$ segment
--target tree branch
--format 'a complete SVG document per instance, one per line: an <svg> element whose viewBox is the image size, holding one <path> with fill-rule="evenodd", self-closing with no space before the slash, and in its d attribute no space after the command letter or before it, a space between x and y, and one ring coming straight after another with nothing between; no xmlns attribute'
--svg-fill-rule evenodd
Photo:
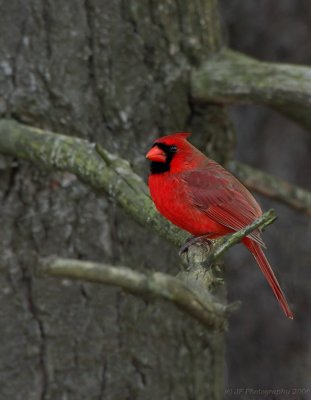
<svg viewBox="0 0 311 400"><path fill-rule="evenodd" d="M288 65L275 63L261 62L234 51L228 50L224 50L204 65L192 73L192 97L197 101L222 103L226 104L235 103L256 103L268 106L278 111L309 129L311 129L311 68L304 66Z"/></svg>
<svg viewBox="0 0 311 400"><path fill-rule="evenodd" d="M79 178L96 189L103 189L138 222L150 228L174 244L179 245L184 241L185 235L161 217L156 211L148 193L148 189L140 177L133 172L128 162L110 153L105 149L98 147L84 140L28 127L10 120L0 120L0 152L7 155L15 156L34 163L47 169L53 168L72 172ZM44 261L41 273L75 279L82 279L116 285L140 295L153 295L164 298L173 302L206 325L211 326L224 327L225 315L229 308L216 302L208 290L218 282L211 268L206 269L206 260L210 264L217 260L228 248L239 241L253 230L267 224L272 219L271 212L265 214L250 226L228 237L213 242L213 247L206 246L193 246L187 253L187 263L186 272L180 274L178 279L159 273L154 273L148 276L123 267L118 268L95 263L73 260L51 259Z"/></svg>
<svg viewBox="0 0 311 400"><path fill-rule="evenodd" d="M297 186L291 184L278 178L259 170L235 161L230 161L228 164L229 169L250 189L281 202L299 211L311 216L311 193Z"/></svg>
<svg viewBox="0 0 311 400"><path fill-rule="evenodd" d="M262 216L254 221L253 223L238 231L232 234L227 235L220 238L212 242L214 243L213 248L208 257L206 261L206 265L210 265L214 263L220 258L233 246L240 242L245 237L249 234L256 229L262 230L266 227L274 222L277 218L273 209L270 210L262 214Z"/></svg>
<svg viewBox="0 0 311 400"><path fill-rule="evenodd" d="M189 285L182 281L169 275L157 272L151 273L147 275L122 266L113 266L94 262L50 257L42 260L36 274L40 276L48 275L53 277L74 279L117 286L135 295L142 296L151 296L164 299L173 303L199 321L204 325L210 328L224 329L225 325L227 310L225 306L215 302L212 296L204 298Z"/></svg>
<svg viewBox="0 0 311 400"><path fill-rule="evenodd" d="M272 223L276 218L274 211L270 210L248 226L235 233L214 241L212 248L204 242L199 251L192 245L187 254L187 269L191 271L185 275L180 274L180 279L158 272L154 272L147 275L122 266L113 266L94 262L52 257L42 259L36 271L37 275L42 276L48 275L53 277L74 279L117 286L135 295L142 296L152 296L164 299L173 303L206 326L221 329L225 328L226 315L232 309L232 305L226 306L216 302L209 290L215 283L215 278L212 273L207 273L206 267L210 268L228 249L239 242L255 229L263 228Z"/></svg>
<svg viewBox="0 0 311 400"><path fill-rule="evenodd" d="M95 189L103 190L135 220L142 225L149 228L175 245L181 245L186 238L186 234L181 231L158 214L149 195L148 189L141 177L134 173L127 161L101 148L99 154L94 144L85 140L46 131L24 125L11 120L1 119L0 124L0 153L20 158L34 163L46 169L52 169L65 170L73 173L81 180Z"/></svg>

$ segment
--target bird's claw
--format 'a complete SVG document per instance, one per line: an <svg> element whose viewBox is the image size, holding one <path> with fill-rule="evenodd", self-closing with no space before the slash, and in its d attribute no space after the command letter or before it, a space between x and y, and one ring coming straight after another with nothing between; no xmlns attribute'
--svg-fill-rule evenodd
<svg viewBox="0 0 311 400"><path fill-rule="evenodd" d="M200 242L206 242L210 241L208 240L210 236L209 234L204 234L206 235L198 236L190 236L186 241L181 247L179 251L179 256L181 256L184 252L188 251L188 248L193 245Z"/></svg>

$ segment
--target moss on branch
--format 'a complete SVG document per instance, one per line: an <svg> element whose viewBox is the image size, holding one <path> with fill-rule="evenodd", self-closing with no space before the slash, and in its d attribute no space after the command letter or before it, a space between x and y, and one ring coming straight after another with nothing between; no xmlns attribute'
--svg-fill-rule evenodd
<svg viewBox="0 0 311 400"><path fill-rule="evenodd" d="M191 80L192 86L192 96L196 101L203 102L213 102L226 104L235 103L256 103L271 107L306 127L311 130L311 67L266 62L262 62L233 51L225 49L216 55L202 66L193 71Z"/></svg>
<svg viewBox="0 0 311 400"><path fill-rule="evenodd" d="M154 272L147 275L123 266L115 266L87 261L50 257L42 260L37 270L38 276L46 275L54 277L86 281L117 286L128 292L138 296L161 298L171 302L209 328L224 329L226 322L226 317L227 311L226 307L216 302L212 296L201 296L199 292L189 284L171 276L160 272Z"/></svg>
<svg viewBox="0 0 311 400"><path fill-rule="evenodd" d="M187 274L180 273L178 279L164 273L154 272L147 275L123 266L113 266L101 263L53 257L42 259L36 271L39 276L49 275L53 277L74 279L117 286L135 295L144 297L149 296L162 298L173 303L203 324L209 328L223 329L226 325L226 315L235 308L235 304L227 306L218 303L210 292L217 279L210 268L229 248L238 243L255 229L263 228L272 223L276 218L274 211L270 210L252 223L239 231L216 240L212 241L212 246L206 243L191 246L186 254Z"/></svg>
<svg viewBox="0 0 311 400"><path fill-rule="evenodd" d="M85 140L38 129L21 124L14 121L2 119L0 123L0 153L20 158L32 162L49 170L54 169L65 170L73 173L81 180L95 189L105 191L135 220L142 225L150 228L164 238L176 245L180 245L185 239L186 235L158 214L155 208L146 185L138 175L134 173L128 162L102 148L99 153L95 145Z"/></svg>

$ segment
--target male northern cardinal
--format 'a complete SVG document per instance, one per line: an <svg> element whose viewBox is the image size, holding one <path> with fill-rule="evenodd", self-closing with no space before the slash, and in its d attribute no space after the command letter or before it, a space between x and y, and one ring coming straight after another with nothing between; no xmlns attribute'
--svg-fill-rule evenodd
<svg viewBox="0 0 311 400"><path fill-rule="evenodd" d="M174 224L190 233L196 237L205 236L216 238L237 231L251 223L262 215L262 210L250 192L232 175L220 165L207 157L187 141L188 133L177 133L162 137L156 140L146 156L151 162L151 169L148 181L151 196L159 212ZM292 319L293 315L277 280L262 250L263 243L259 230L256 230L243 239L243 243L253 255L267 280L287 317Z"/></svg>

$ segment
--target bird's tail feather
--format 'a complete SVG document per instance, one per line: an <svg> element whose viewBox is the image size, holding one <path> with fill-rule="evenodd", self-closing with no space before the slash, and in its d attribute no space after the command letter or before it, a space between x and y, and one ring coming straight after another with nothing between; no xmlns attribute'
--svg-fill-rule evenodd
<svg viewBox="0 0 311 400"><path fill-rule="evenodd" d="M248 238L244 238L243 242L245 245L253 255L259 266L262 272L267 280L273 291L279 303L285 314L288 318L293 319L293 314L290 309L284 294L273 271L262 249L259 244Z"/></svg>

